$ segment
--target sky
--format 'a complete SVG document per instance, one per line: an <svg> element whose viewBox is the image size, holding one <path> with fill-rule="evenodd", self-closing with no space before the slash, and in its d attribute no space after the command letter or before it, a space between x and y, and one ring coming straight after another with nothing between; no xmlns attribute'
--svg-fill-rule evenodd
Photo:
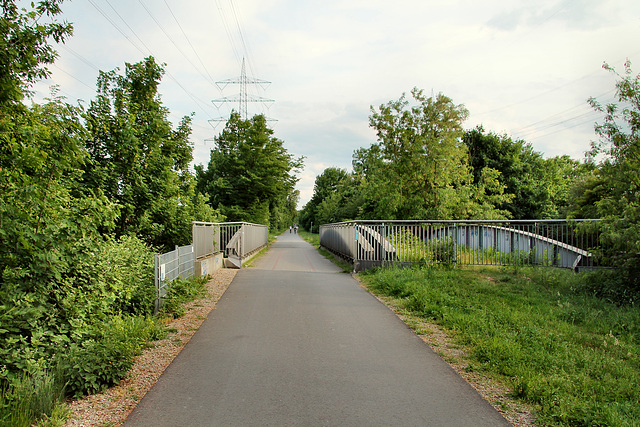
<svg viewBox="0 0 640 427"><path fill-rule="evenodd" d="M183 116L193 114L194 165L207 164L214 137L220 133L232 108L238 110L238 103L215 103L211 101L240 94L240 85L230 84L221 91L216 82L239 79L244 58L246 77L271 83L246 85L250 97L275 101L247 103L249 116L261 113L274 120L268 123L290 153L305 157L305 169L299 174L300 208L312 197L315 177L328 167L351 168L352 152L376 142L376 133L368 126L371 109L396 99L416 86L428 95L442 93L470 110L465 129L482 125L485 130L525 140L546 158L565 154L580 161L596 136L592 127L603 117L586 103L590 96L603 103L614 102L616 75L602 68L604 61L623 74L625 60L630 59L635 75L640 72L640 1L634 0L398 0L394 2L373 0L66 0L62 5L62 18L74 25L74 35L56 48L60 57L50 69L52 77L35 85L35 100L45 98L54 84L70 103L87 103L95 97L98 72L124 68L124 63L136 63L151 55L167 69L159 90L175 126Z"/></svg>

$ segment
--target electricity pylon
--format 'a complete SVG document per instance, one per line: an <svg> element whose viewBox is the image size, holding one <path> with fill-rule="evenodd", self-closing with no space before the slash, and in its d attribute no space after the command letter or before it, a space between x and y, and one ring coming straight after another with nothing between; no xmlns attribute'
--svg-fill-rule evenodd
<svg viewBox="0 0 640 427"><path fill-rule="evenodd" d="M245 61L243 57L242 64L241 73L240 77L228 79L216 82L216 86L222 91L229 85L240 85L240 93L232 96L215 99L211 101L215 107L219 110L221 106L227 103L238 103L238 112L243 120L248 120L248 102L259 102L266 105L275 102L275 100L248 94L247 85L258 85L265 90L272 82L260 79L247 77L245 69ZM209 120L209 123L215 128L221 123L225 122L229 119L224 117ZM274 121L276 120L267 118L268 121Z"/></svg>

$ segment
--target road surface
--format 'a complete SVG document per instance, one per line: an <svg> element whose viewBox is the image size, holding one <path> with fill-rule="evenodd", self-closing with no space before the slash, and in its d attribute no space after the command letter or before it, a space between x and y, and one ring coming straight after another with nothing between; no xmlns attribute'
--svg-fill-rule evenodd
<svg viewBox="0 0 640 427"><path fill-rule="evenodd" d="M509 425L507 421L391 311L367 292L350 276L322 257L296 234L285 232L252 267L241 270L206 321L125 422L125 426L490 426Z"/></svg>

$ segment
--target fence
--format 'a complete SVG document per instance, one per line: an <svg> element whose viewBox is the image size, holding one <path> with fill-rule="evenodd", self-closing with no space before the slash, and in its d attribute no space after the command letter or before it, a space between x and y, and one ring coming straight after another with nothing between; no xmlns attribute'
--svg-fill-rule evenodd
<svg viewBox="0 0 640 427"><path fill-rule="evenodd" d="M411 265L415 263L473 265L506 265L523 266L544 265L576 269L595 268L591 251L598 245L598 236L594 226L598 220L576 220L572 221L556 220L512 221L498 220L494 221L352 221L320 226L320 244L331 251L351 261L356 271L385 264Z"/></svg>
<svg viewBox="0 0 640 427"><path fill-rule="evenodd" d="M165 296L173 281L178 278L187 279L194 275L196 260L209 256L222 251L236 266L241 267L243 260L268 244L268 226L241 222L227 223L217 223L193 222L193 244L180 247L176 246L176 250L163 254L155 254L155 282L157 294L155 305L155 312L157 313Z"/></svg>
<svg viewBox="0 0 640 427"><path fill-rule="evenodd" d="M165 297L171 283L178 278L186 279L194 275L194 263L195 259L194 244L180 247L176 246L175 250L164 254L155 254L155 283L157 292L155 306L155 312L157 313L160 307L162 299Z"/></svg>
<svg viewBox="0 0 640 427"><path fill-rule="evenodd" d="M193 222L193 237L196 260L214 253L220 252L224 252L225 256L239 267L241 266L243 260L267 245L268 241L268 226L243 222L219 223Z"/></svg>

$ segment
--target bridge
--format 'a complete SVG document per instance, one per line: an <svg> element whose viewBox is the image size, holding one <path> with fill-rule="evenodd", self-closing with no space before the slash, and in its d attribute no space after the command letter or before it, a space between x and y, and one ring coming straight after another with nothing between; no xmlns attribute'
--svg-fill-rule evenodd
<svg viewBox="0 0 640 427"><path fill-rule="evenodd" d="M544 220L444 221L350 221L320 226L320 243L324 247L352 263L356 272L375 266L386 265L439 264L456 265L500 265L529 266L542 265L579 270L596 268L592 250L598 246L598 235L592 231L599 220Z"/></svg>
<svg viewBox="0 0 640 427"><path fill-rule="evenodd" d="M127 419L124 426L315 426L337 425L360 426L508 426L508 422L389 309L371 295L349 274L345 274L296 234L286 232L250 267L240 269L226 292L191 340Z"/></svg>

